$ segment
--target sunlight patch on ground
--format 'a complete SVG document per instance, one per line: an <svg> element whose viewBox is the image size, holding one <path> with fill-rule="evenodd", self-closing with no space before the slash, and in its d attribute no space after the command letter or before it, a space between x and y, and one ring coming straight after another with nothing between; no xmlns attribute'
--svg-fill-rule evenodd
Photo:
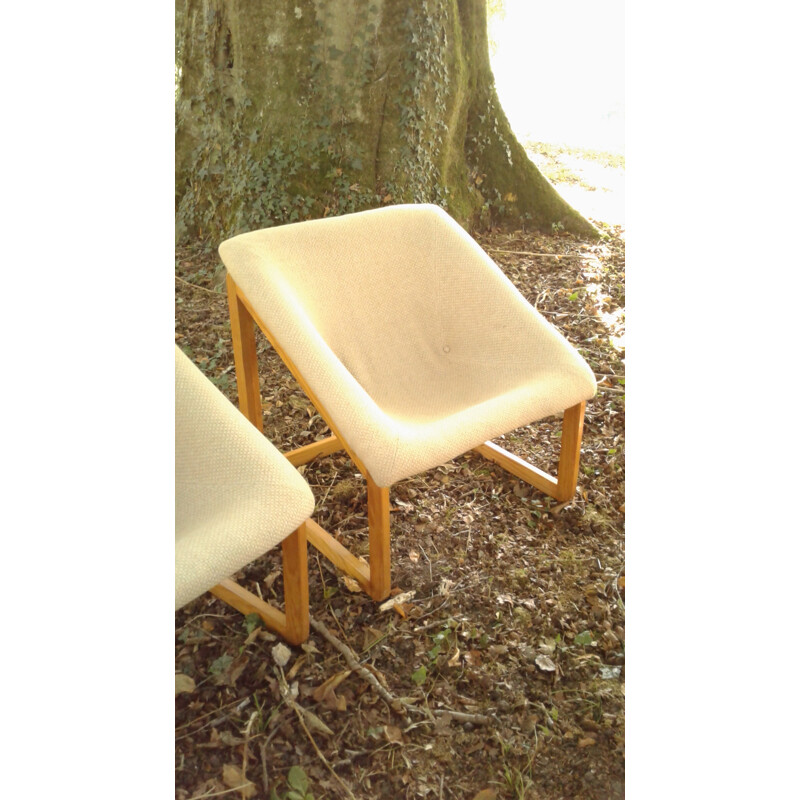
<svg viewBox="0 0 800 800"><path fill-rule="evenodd" d="M585 292L589 302L587 309L591 306L595 317L599 318L608 332L608 340L612 347L624 357L625 347L625 306L618 306L616 299L603 291L602 279L603 273L603 260L611 255L607 244L599 244L596 249L594 255L585 260L581 269ZM624 281L624 272L621 277Z"/></svg>
<svg viewBox="0 0 800 800"><path fill-rule="evenodd" d="M625 186L624 166L611 166L607 163L601 163L601 153L592 154L557 146L549 147L545 144L528 142L526 146L526 152L533 162L551 182L566 201L583 215L591 219L611 225L624 225Z"/></svg>
<svg viewBox="0 0 800 800"><path fill-rule="evenodd" d="M595 190L589 190L580 185L565 183L556 184L559 194L574 208L580 212L583 216L612 225L624 225L625 221L624 210L624 174L615 174L623 171L604 169L605 175L596 177Z"/></svg>

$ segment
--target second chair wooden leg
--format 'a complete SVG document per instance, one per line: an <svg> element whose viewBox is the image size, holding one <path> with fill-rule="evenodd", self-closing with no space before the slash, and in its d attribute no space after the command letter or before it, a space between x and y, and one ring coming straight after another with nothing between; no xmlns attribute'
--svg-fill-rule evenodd
<svg viewBox="0 0 800 800"><path fill-rule="evenodd" d="M562 425L561 450L557 478L557 487L554 497L560 502L565 502L571 499L576 491L579 469L580 450L582 439L585 407L586 403L582 402L565 410Z"/></svg>
<svg viewBox="0 0 800 800"><path fill-rule="evenodd" d="M259 383L258 366L255 335L255 323L251 315L239 297L236 286L231 277L227 276L227 289L235 369L240 410L259 431L263 433L263 414Z"/></svg>
<svg viewBox="0 0 800 800"><path fill-rule="evenodd" d="M565 502L571 499L576 491L579 468L580 449L582 441L585 401L565 410L563 420L558 473L555 478L490 441L473 449L485 458L497 464L507 471L560 502Z"/></svg>
<svg viewBox="0 0 800 800"><path fill-rule="evenodd" d="M309 629L309 598L306 523L304 523L282 542L284 598L286 621L285 639L294 644L298 644L308 639Z"/></svg>
<svg viewBox="0 0 800 800"><path fill-rule="evenodd" d="M309 630L309 606L306 522L282 542L283 561L284 599L285 612L280 611L231 579L225 579L209 591L244 615L252 613L258 614L268 628L277 632L293 644L300 644L308 638Z"/></svg>
<svg viewBox="0 0 800 800"><path fill-rule="evenodd" d="M391 590L390 510L389 487L378 487L367 473L367 504L369 532L370 574L369 594L375 600L383 600L387 598Z"/></svg>

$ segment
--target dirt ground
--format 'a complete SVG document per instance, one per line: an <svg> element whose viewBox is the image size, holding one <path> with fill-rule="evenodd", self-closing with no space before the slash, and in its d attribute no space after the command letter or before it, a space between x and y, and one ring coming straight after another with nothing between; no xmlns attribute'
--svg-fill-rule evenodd
<svg viewBox="0 0 800 800"><path fill-rule="evenodd" d="M485 800L504 798L620 798L624 797L625 618L624 516L625 506L624 227L596 222L607 237L594 243L555 231L550 235L490 232L475 237L525 296L579 349L598 376L598 394L587 405L578 492L572 502L560 505L472 453L392 487L392 578L397 591L416 594L397 609L384 612L312 549L309 554L312 631L307 644L287 649L280 640L207 593L175 614L176 699L176 797L180 800L221 796L263 798L410 798ZM197 245L176 250L176 342L229 398L235 401L235 381L223 276L216 252ZM358 552L367 552L366 488L342 452L307 465L303 472L317 499L316 521ZM290 449L326 435L327 429L265 339L258 338L266 435L281 449ZM561 420L551 418L506 435L502 445L553 473L556 466ZM275 604L281 602L280 550L276 548L234 577Z"/></svg>

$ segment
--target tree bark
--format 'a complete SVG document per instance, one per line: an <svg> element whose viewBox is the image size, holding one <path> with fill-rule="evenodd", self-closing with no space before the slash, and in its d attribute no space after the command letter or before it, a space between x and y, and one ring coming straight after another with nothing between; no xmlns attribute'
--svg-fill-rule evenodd
<svg viewBox="0 0 800 800"><path fill-rule="evenodd" d="M493 224L548 229L555 224L581 235L595 235L597 230L559 196L528 158L512 132L498 100L489 60L485 0L181 0L176 16L178 82L176 100L176 226L179 239L198 237L217 240L247 230L401 202L435 202L470 229Z"/></svg>

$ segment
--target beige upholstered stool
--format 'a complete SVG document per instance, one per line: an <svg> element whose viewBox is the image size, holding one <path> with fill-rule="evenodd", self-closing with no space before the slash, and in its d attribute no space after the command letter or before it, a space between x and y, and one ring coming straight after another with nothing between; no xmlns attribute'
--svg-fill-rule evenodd
<svg viewBox="0 0 800 800"><path fill-rule="evenodd" d="M370 563L368 570L332 538L311 533L308 540L358 581L374 599L383 599L390 592L389 487L395 482L441 464L472 449L562 502L575 493L585 402L596 393L595 376L576 350L530 305L479 246L446 212L433 205L400 205L339 217L298 223L239 235L220 244L219 252L228 271L228 290L240 408L256 427L263 430L253 321L263 331L333 432L332 437L287 455L294 465L345 448L367 481ZM564 418L558 476L553 477L487 441L531 422L563 412Z"/></svg>
<svg viewBox="0 0 800 800"><path fill-rule="evenodd" d="M202 374L176 345L175 474L176 514L175 550L176 610L208 590L244 614L258 613L268 626L296 645L307 639L309 628L306 526L315 506L312 491L297 471ZM227 577L282 542L285 613L279 611Z"/></svg>

